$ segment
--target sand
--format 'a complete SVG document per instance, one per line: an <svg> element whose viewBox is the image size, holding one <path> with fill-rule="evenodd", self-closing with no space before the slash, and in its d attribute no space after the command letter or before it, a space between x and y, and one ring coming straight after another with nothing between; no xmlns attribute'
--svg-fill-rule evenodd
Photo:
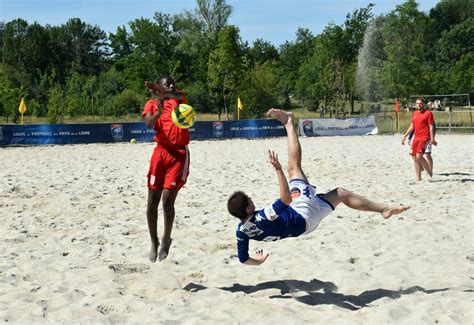
<svg viewBox="0 0 474 325"><path fill-rule="evenodd" d="M472 324L474 320L474 242L473 238L474 136L440 134L434 152L435 178L416 182L408 148L401 145L401 135L301 138L303 149L303 167L310 180L322 193L340 186L378 201L412 205L408 212L385 221L379 214L355 211L341 205L311 235L268 243L251 241L251 253L258 247L271 254L266 262L257 267L243 265L237 260L235 233L237 221L226 212L227 197L235 190L242 189L250 194L258 208L270 204L278 197L277 179L266 157L267 149L275 149L286 167L286 138L257 140L195 141L190 144L192 164L188 183L178 196L172 247L168 259L153 264L148 261L149 242L145 213L147 191L146 174L153 147L151 143L74 145L0 148L0 321L19 323L209 323L241 323L422 324ZM162 214L160 209L159 232L162 228Z"/></svg>

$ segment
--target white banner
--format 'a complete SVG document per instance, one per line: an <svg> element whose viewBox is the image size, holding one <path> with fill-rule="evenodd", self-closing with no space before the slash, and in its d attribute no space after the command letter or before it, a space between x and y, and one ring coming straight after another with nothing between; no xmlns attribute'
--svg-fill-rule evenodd
<svg viewBox="0 0 474 325"><path fill-rule="evenodd" d="M365 117L345 119L337 119L333 118L329 119L299 119L299 127L300 135L307 137L308 136L338 136L359 135L378 134L378 129L376 125L374 116L368 116L370 117Z"/></svg>

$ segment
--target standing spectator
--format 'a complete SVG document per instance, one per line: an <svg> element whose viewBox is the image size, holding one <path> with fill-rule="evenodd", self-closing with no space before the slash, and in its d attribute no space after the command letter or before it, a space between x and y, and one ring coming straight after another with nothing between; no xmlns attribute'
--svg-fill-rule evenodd
<svg viewBox="0 0 474 325"><path fill-rule="evenodd" d="M427 147L431 143L433 145L437 145L435 138L435 124L432 112L426 109L424 99L420 98L416 100L416 107L417 111L413 112L412 121L410 125L402 139L402 144L403 146L407 137L414 129L414 139L411 146L410 153L413 159L415 168L416 180L421 181L421 171L424 169L432 178L432 161L431 166L423 156Z"/></svg>
<svg viewBox="0 0 474 325"><path fill-rule="evenodd" d="M174 205L178 192L186 182L189 170L189 152L187 146L189 142L189 129L179 129L172 121L171 112L178 105L186 102L185 93L176 89L174 80L170 77L163 77L158 84L146 83L147 86L156 97L147 101L142 112L142 117L147 127L153 127L156 132L154 139L157 143L151 159L148 175L148 200L146 213L151 244L149 258L151 262L156 262L157 256L160 262L168 256L172 240L171 236L175 215ZM163 200L164 228L160 246L157 231L158 207L161 199Z"/></svg>

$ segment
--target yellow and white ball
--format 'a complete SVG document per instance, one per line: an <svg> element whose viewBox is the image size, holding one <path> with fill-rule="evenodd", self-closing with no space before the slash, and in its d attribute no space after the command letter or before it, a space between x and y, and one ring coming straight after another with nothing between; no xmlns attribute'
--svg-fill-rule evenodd
<svg viewBox="0 0 474 325"><path fill-rule="evenodd" d="M182 129L186 129L191 127L194 123L196 118L194 109L189 105L187 104L180 104L173 110L171 114L173 122L176 126Z"/></svg>

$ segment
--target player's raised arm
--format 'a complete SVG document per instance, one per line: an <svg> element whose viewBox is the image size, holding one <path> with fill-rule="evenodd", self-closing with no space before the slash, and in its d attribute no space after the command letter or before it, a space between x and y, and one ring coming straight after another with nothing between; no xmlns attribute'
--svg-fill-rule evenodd
<svg viewBox="0 0 474 325"><path fill-rule="evenodd" d="M149 128L153 127L156 122L161 115L163 111L163 99L159 97L156 101L156 105L154 101L148 101L145 106L145 111L147 112L143 115L143 119L144 121L146 126Z"/></svg>
<svg viewBox="0 0 474 325"><path fill-rule="evenodd" d="M147 81L145 81L145 86L151 91L153 95L159 98L171 98L180 100L184 98L185 98L185 91L174 88L173 84L172 87L168 87L165 85L160 84Z"/></svg>
<svg viewBox="0 0 474 325"><path fill-rule="evenodd" d="M268 157L269 161L275 169L278 178L280 193L280 197L283 203L287 205L289 205L290 204L292 200L291 195L287 181L281 165L278 159L278 154L273 151L269 150L268 153Z"/></svg>

